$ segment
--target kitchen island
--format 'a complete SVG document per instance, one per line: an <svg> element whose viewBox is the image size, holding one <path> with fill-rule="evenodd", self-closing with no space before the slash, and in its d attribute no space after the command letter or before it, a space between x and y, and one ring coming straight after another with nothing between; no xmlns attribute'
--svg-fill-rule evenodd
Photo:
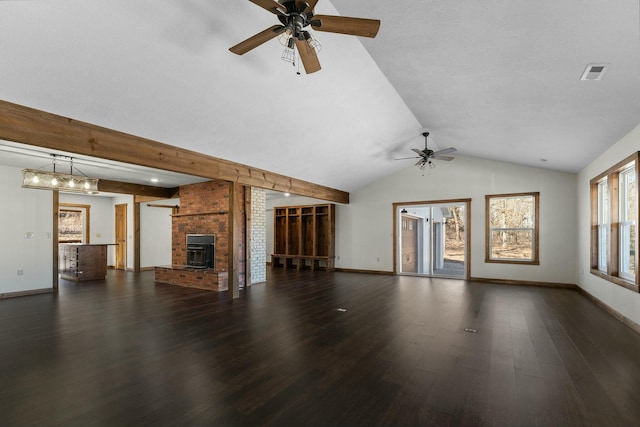
<svg viewBox="0 0 640 427"><path fill-rule="evenodd" d="M68 244L59 244L59 274L62 279L77 281L92 280L101 280L105 278L107 271L107 247L116 244Z"/></svg>

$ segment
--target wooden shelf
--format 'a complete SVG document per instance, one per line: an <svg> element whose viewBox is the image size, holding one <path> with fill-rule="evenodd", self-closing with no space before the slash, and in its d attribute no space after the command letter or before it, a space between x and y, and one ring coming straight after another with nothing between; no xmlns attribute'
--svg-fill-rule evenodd
<svg viewBox="0 0 640 427"><path fill-rule="evenodd" d="M276 207L274 218L274 253L272 257L272 267L278 267L316 270L317 269L333 270L335 258L335 204L322 204L320 205L294 206Z"/></svg>

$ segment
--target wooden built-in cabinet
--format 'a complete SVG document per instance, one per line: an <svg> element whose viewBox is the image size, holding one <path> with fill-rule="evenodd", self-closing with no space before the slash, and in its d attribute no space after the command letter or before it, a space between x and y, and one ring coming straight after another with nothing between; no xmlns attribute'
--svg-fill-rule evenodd
<svg viewBox="0 0 640 427"><path fill-rule="evenodd" d="M272 266L277 267L317 270L315 269L333 270L335 266L335 204L321 204L317 205L297 206L274 207L274 254L272 254Z"/></svg>

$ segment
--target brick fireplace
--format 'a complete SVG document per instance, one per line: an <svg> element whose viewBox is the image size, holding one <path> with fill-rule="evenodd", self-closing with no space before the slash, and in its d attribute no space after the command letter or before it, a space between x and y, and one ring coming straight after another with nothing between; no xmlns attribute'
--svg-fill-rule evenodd
<svg viewBox="0 0 640 427"><path fill-rule="evenodd" d="M229 182L223 181L211 181L203 183L193 184L180 187L180 211L172 217L172 266L156 267L155 273L156 281L175 285L220 291L228 289L229 234L230 218L229 196L231 186ZM215 235L215 259L213 269L191 268L187 265L187 235ZM238 252L243 255L236 262L239 273L239 287L243 287L245 283L245 228L243 224L242 235L235 239L241 247ZM244 187L240 187L236 197L244 198Z"/></svg>

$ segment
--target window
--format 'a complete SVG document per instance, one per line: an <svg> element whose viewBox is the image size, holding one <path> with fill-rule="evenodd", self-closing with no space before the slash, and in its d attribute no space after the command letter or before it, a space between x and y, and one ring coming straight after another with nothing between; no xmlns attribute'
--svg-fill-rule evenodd
<svg viewBox="0 0 640 427"><path fill-rule="evenodd" d="M591 180L591 273L609 281L633 290L638 291L638 279L636 274L637 226L638 201L637 176L639 155L636 153Z"/></svg>
<svg viewBox="0 0 640 427"><path fill-rule="evenodd" d="M493 195L486 195L486 262L532 264L539 264L539 234L538 230L539 202L539 192L531 193Z"/></svg>
<svg viewBox="0 0 640 427"><path fill-rule="evenodd" d="M89 243L89 229L90 205L67 204L61 203L58 215L58 226L59 234L58 239L59 243Z"/></svg>

